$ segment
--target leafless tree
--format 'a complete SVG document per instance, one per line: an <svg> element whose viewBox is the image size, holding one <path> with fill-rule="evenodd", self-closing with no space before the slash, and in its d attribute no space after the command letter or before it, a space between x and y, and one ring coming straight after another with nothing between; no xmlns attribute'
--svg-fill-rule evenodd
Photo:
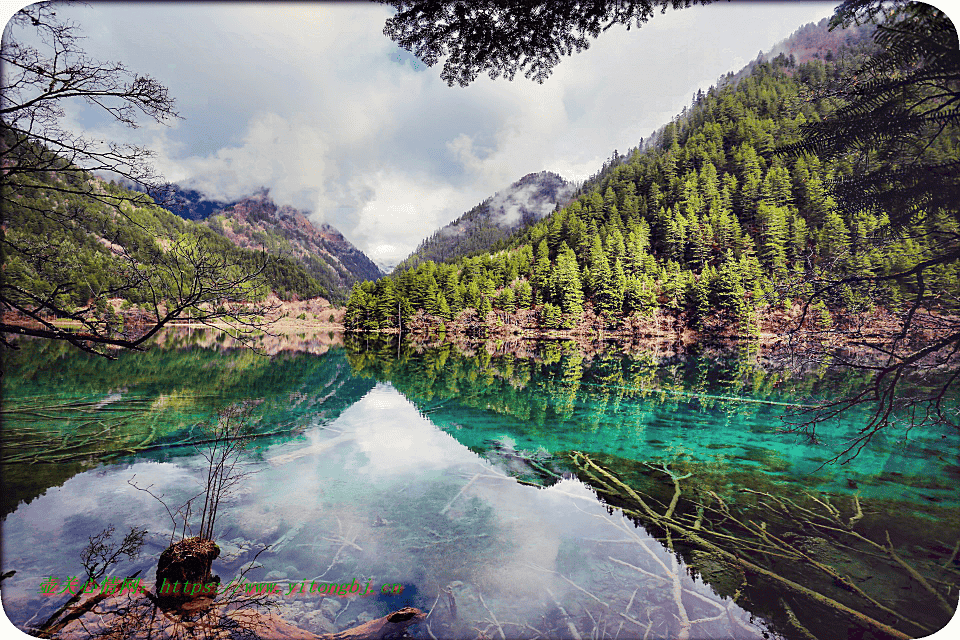
<svg viewBox="0 0 960 640"><path fill-rule="evenodd" d="M138 490L146 492L164 506L173 524L171 539L172 545L179 528L181 532L180 541L186 539L188 533L192 536L197 525L196 536L201 540L214 540L214 527L221 501L232 495L237 486L253 472L243 469L244 453L255 434L251 431L251 415L255 402L244 402L218 410L216 419L201 425L199 438L193 444L196 451L207 463L200 491L173 511L161 495L156 495L150 490L153 486L139 487L131 478L127 483ZM199 523L192 521L194 500L203 497L203 504L199 512Z"/></svg>
<svg viewBox="0 0 960 640"><path fill-rule="evenodd" d="M54 635L74 620L79 618L89 611L92 606L110 594L108 590L80 606L76 606L84 594L86 585L99 583L109 569L121 561L121 555L132 559L139 555L146 533L145 529L133 527L118 545L112 539L115 529L112 525L95 535L89 537L89 543L81 553L81 563L84 569L85 577L84 582L74 581L76 590L36 631L38 637L48 638ZM139 571L128 579L136 578Z"/></svg>
<svg viewBox="0 0 960 640"><path fill-rule="evenodd" d="M106 234L99 234L110 255L113 283L91 291L87 303L77 305L78 280L84 269L75 246L68 241L50 242L9 226L10 219L29 218L67 229L88 228L97 221L91 210L108 208L118 226L143 226L134 213L139 207L150 207L164 192L164 184L150 164L152 152L141 146L96 140L69 132L62 124L67 102L84 102L124 125L135 129L143 119L165 124L179 117L166 87L151 77L133 73L120 63L95 61L82 51L77 26L57 16L53 3L37 3L17 12L0 49L0 148L1 157L0 192L4 230L0 242L4 258L4 277L0 287L0 342L10 346L13 334L67 341L80 349L110 357L111 348L138 349L166 324L185 317L207 325L226 326L235 337L248 338L264 325L264 318L274 307L256 300L265 300L264 273L270 260L264 252L243 264L219 250L215 238L170 229L151 246L127 246ZM147 310L134 325L125 325L106 301L120 297L144 300ZM110 175L136 187L133 191L114 187L93 176L93 172ZM29 30L34 38L17 40Z"/></svg>
<svg viewBox="0 0 960 640"><path fill-rule="evenodd" d="M197 449L207 462L207 470L205 500L201 513L199 537L204 540L213 540L214 526L221 500L231 494L235 487L249 474L238 467L242 460L243 453L250 441L249 422L251 405L246 404L232 406L218 412L217 424L212 425L212 441L204 448Z"/></svg>
<svg viewBox="0 0 960 640"><path fill-rule="evenodd" d="M96 61L81 51L78 27L57 17L54 3L40 2L20 10L12 18L0 52L2 87L0 91L0 112L4 142L4 174L8 184L15 184L14 178L53 171L69 174L78 179L56 188L68 193L103 199L107 204L114 204L113 196L100 195L85 179L87 171L108 171L142 188L156 186L159 181L149 162L152 153L143 147L105 142L77 135L61 127L65 101L82 101L101 110L129 128L138 128L141 116L162 124L179 117L167 88L151 77L132 73L121 63ZM33 29L38 46L18 41L17 36L25 29Z"/></svg>

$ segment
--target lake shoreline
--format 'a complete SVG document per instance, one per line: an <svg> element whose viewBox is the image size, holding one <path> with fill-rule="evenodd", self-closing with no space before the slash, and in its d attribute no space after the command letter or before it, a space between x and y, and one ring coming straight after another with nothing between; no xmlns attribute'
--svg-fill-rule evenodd
<svg viewBox="0 0 960 640"><path fill-rule="evenodd" d="M865 320L858 316L849 319L842 317L832 322L809 318L801 321L802 309L796 304L791 310L769 311L760 315L754 327L746 331L739 330L717 314L708 317L700 331L689 328L684 314L655 313L646 317L635 316L612 328L588 309L573 328L545 328L535 321L536 312L529 310L508 314L493 312L483 321L462 313L454 322L423 315L415 316L402 331L395 327L379 329L343 329L348 334L394 336L399 335L418 343L435 344L445 342L464 345L493 341L500 343L531 341L570 341L588 349L599 344L619 344L628 352L643 350L683 352L704 349L736 349L742 347L755 348L764 353L802 352L807 357L837 352L860 358L878 354L874 345L882 345L901 330L901 320L897 313L879 308ZM928 340L936 336L923 334Z"/></svg>
<svg viewBox="0 0 960 640"><path fill-rule="evenodd" d="M656 312L648 316L636 315L610 327L610 319L597 316L589 306L575 326L568 328L549 328L541 325L537 311L530 309L510 313L496 311L481 320L471 309L461 313L452 321L418 312L403 328L356 329L345 326L345 308L332 306L324 297L305 300L273 301L277 306L276 314L266 319L261 336L253 336L253 343L266 340L268 353L287 349L299 340L321 340L327 347L342 342L338 336L401 336L417 344L435 345L447 342L463 347L473 347L487 342L502 345L547 341L571 341L586 351L595 351L602 346L617 345L625 354L649 349L667 355L703 350L755 349L764 354L799 354L808 359L840 353L847 357L866 358L880 354L876 347L888 341L900 331L902 319L898 313L878 306L869 316L841 315L829 320L811 314L801 320L803 311L798 304L789 309L768 310L758 315L752 327L737 327L721 314L714 313L706 318L700 331L690 328L685 314ZM207 324L186 319L169 322L165 327L181 329L216 329L233 334L233 329L224 321ZM126 330L135 330L143 321L136 310L117 308ZM42 326L35 321L7 312L2 321L10 325L36 329ZM80 321L56 319L50 322L59 327L81 327ZM938 337L928 330L915 336L928 341Z"/></svg>

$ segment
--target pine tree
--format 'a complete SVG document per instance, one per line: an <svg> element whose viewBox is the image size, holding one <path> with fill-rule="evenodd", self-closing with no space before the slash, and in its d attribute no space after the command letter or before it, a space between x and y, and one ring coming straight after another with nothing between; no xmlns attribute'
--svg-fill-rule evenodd
<svg viewBox="0 0 960 640"><path fill-rule="evenodd" d="M552 286L554 297L559 303L564 313L568 315L574 322L583 313L583 294L581 286L579 269L575 254L565 243L561 243L557 258L557 263L552 275Z"/></svg>
<svg viewBox="0 0 960 640"><path fill-rule="evenodd" d="M739 263L735 258L732 251L728 250L713 283L713 296L716 306L731 313L734 317L739 318L745 310L746 305L745 300L746 291L744 287Z"/></svg>
<svg viewBox="0 0 960 640"><path fill-rule="evenodd" d="M466 307L475 309L479 311L481 306L482 296L479 286L475 280L467 284L466 293L464 297L464 303Z"/></svg>
<svg viewBox="0 0 960 640"><path fill-rule="evenodd" d="M850 242L849 237L849 231L841 216L836 211L832 211L827 214L819 235L819 252L821 257L826 260L833 260L847 256Z"/></svg>
<svg viewBox="0 0 960 640"><path fill-rule="evenodd" d="M359 282L358 282L353 285L347 304L344 317L344 326L349 329L358 329L363 327L365 317L365 313L368 303L367 296Z"/></svg>
<svg viewBox="0 0 960 640"><path fill-rule="evenodd" d="M516 287L516 304L519 309L527 309L531 307L533 302L532 288L528 280L521 280Z"/></svg>
<svg viewBox="0 0 960 640"><path fill-rule="evenodd" d="M545 302L549 299L549 287L551 267L547 245L545 241L541 241L537 246L535 253L536 256L533 271L532 285L534 289L534 302L538 304Z"/></svg>
<svg viewBox="0 0 960 640"><path fill-rule="evenodd" d="M482 296L478 309L479 314L482 319L486 319L492 310L492 305L490 300L487 296Z"/></svg>
<svg viewBox="0 0 960 640"><path fill-rule="evenodd" d="M611 276L609 261L598 236L594 236L587 262L589 269L589 288L597 308L603 312L611 312L614 307Z"/></svg>
<svg viewBox="0 0 960 640"><path fill-rule="evenodd" d="M438 292L436 298L435 305L436 311L436 315L446 320L453 320L453 315L444 295L442 292Z"/></svg>
<svg viewBox="0 0 960 640"><path fill-rule="evenodd" d="M510 313L515 312L517 307L516 302L516 298L514 289L510 287L505 287L501 292L498 298L497 306L504 311Z"/></svg>
<svg viewBox="0 0 960 640"><path fill-rule="evenodd" d="M616 259L612 270L611 279L611 310L614 314L618 314L622 312L624 298L626 291L626 276L621 259Z"/></svg>
<svg viewBox="0 0 960 640"><path fill-rule="evenodd" d="M382 278L377 282L375 295L376 303L376 315L378 323L381 328L392 327L398 326L399 320L399 300L392 281L386 278Z"/></svg>
<svg viewBox="0 0 960 640"><path fill-rule="evenodd" d="M787 255L786 249L787 231L786 208L762 201L758 207L758 217L761 223L761 259L768 269L779 275L785 274L787 265L786 259Z"/></svg>
<svg viewBox="0 0 960 640"><path fill-rule="evenodd" d="M691 305L693 309L694 327L699 330L703 329L705 320L709 314L710 310L709 299L710 287L709 283L710 279L710 269L708 266L700 275L696 277L692 291L692 298Z"/></svg>
<svg viewBox="0 0 960 640"><path fill-rule="evenodd" d="M441 291L448 305L449 310L452 316L456 316L464 307L462 292L462 288L457 281L456 272L451 270L450 274L443 279L443 283L441 287Z"/></svg>
<svg viewBox="0 0 960 640"><path fill-rule="evenodd" d="M604 220L611 221L616 217L618 223L620 214L617 204L617 197L612 187L608 186L603 196L602 206L603 218Z"/></svg>
<svg viewBox="0 0 960 640"><path fill-rule="evenodd" d="M542 322L544 327L556 329L561 327L562 323L562 312L560 308L550 303L545 303L542 310Z"/></svg>
<svg viewBox="0 0 960 640"><path fill-rule="evenodd" d="M761 190L761 199L772 205L785 207L793 203L792 188L792 183L789 170L784 167L779 162L775 162L766 173Z"/></svg>
<svg viewBox="0 0 960 640"><path fill-rule="evenodd" d="M799 215L794 215L790 218L788 243L787 245L789 258L793 261L798 261L802 259L806 251L808 236L808 229L806 220Z"/></svg>

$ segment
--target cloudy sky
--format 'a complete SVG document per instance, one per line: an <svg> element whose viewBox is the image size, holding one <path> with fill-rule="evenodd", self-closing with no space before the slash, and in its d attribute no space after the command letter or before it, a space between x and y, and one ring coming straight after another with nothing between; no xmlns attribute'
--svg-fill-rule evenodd
<svg viewBox="0 0 960 640"><path fill-rule="evenodd" d="M391 8L371 3L95 3L60 10L83 28L86 52L101 60L122 61L130 70L151 75L169 87L184 120L132 130L110 125L78 107L67 110L71 125L107 139L141 142L157 151L156 166L170 182L187 182L212 198L233 199L248 195L258 187L267 186L276 201L311 212L313 219L330 223L379 264L392 264L409 254L425 236L526 174L549 169L570 180L584 180L616 149L623 153L679 112L698 88L707 89L724 72L737 70L804 24L831 15L834 2L735 2L659 14L639 30L614 27L597 39L588 51L564 59L542 86L522 78L510 82L482 77L468 88L449 87L439 78L439 67L427 68L381 33Z"/></svg>

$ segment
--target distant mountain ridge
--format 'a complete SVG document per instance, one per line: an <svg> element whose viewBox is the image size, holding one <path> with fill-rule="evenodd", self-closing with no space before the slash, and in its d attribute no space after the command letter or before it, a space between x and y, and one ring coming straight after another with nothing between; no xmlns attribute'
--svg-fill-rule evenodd
<svg viewBox="0 0 960 640"><path fill-rule="evenodd" d="M267 189L262 189L252 195L227 205L206 218L202 223L240 247L254 249L264 248L270 253L285 256L301 264L308 273L329 290L333 301L341 301L354 282L377 279L384 274L374 262L345 238L340 231L328 224L315 225L304 213L290 206L278 206L271 198ZM204 200L193 202L195 211L202 211Z"/></svg>
<svg viewBox="0 0 960 640"><path fill-rule="evenodd" d="M236 201L211 200L200 191L181 185L171 185L171 192L164 199L164 206L170 211L183 218L196 221L202 221L230 205L235 204Z"/></svg>
<svg viewBox="0 0 960 640"><path fill-rule="evenodd" d="M876 26L872 24L857 25L852 24L845 28L829 29L829 18L824 18L817 23L809 23L801 27L790 36L773 47L763 58L768 61L782 53L788 56L794 56L795 63L799 64L815 59L823 59L829 62L836 55L845 49L851 49L863 44L872 44L872 36Z"/></svg>
<svg viewBox="0 0 960 640"><path fill-rule="evenodd" d="M516 229L524 228L551 214L554 210L567 204L575 194L575 187L556 173L543 171L528 174L443 227L424 240L414 252L395 267L395 272L413 268L423 262L430 260L437 262L449 261L474 253L489 250L498 242L511 236Z"/></svg>
<svg viewBox="0 0 960 640"><path fill-rule="evenodd" d="M428 333L437 330L456 335L540 335L547 330L569 329L629 337L659 335L660 317L673 316L677 326L708 336L758 336L761 330L780 333L779 314L795 303L788 294L797 270L882 275L894 273L904 255L924 255L927 231L878 250L870 239L884 223L879 215L843 211L828 191L829 182L850 177L857 168L845 160L777 151L801 140L805 123L821 121L835 110L835 102L807 99L832 89L837 82L853 81L877 46L869 37L871 26L852 32L830 32L825 22L805 26L779 46L781 53L761 55L740 72L724 74L709 90L695 92L693 103L625 156L616 151L577 191L577 199L544 218L499 240L495 234L502 234L488 200L429 238L397 274L354 289L346 307L344 326L361 330L404 329ZM850 309L899 308L905 289L891 277L888 288L820 300L823 327L847 316ZM463 237L474 242L465 247L445 242ZM490 235L471 236L476 227Z"/></svg>

